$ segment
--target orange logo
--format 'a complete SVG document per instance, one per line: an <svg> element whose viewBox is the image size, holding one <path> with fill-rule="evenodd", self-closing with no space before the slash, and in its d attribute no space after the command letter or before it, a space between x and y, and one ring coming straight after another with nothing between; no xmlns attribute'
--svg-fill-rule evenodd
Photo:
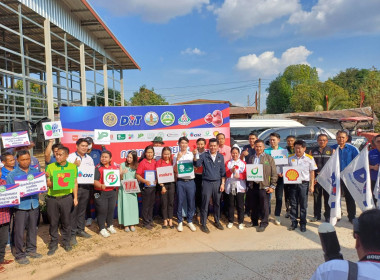
<svg viewBox="0 0 380 280"><path fill-rule="evenodd" d="M214 131L213 134L215 137L220 133L218 131Z"/></svg>
<svg viewBox="0 0 380 280"><path fill-rule="evenodd" d="M288 180L291 181L296 181L299 176L299 172L297 170L293 169L289 169L286 173L285 175Z"/></svg>

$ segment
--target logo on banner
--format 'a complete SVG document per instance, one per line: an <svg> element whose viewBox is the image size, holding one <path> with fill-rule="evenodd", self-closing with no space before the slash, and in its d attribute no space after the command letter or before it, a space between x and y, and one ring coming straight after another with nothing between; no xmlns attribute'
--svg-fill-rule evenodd
<svg viewBox="0 0 380 280"><path fill-rule="evenodd" d="M34 175L33 174L29 174L27 177L27 180L30 181L34 180Z"/></svg>
<svg viewBox="0 0 380 280"><path fill-rule="evenodd" d="M140 139L144 137L144 134L143 133L139 133L138 135L138 139Z"/></svg>
<svg viewBox="0 0 380 280"><path fill-rule="evenodd" d="M147 136L148 139L153 139L155 136L155 134L153 133L148 133Z"/></svg>
<svg viewBox="0 0 380 280"><path fill-rule="evenodd" d="M107 138L109 135L109 133L105 131L101 131L103 132L98 132L97 140L102 140L103 138Z"/></svg>
<svg viewBox="0 0 380 280"><path fill-rule="evenodd" d="M81 171L78 172L78 177L89 178L90 178L94 175L92 174L84 173Z"/></svg>
<svg viewBox="0 0 380 280"><path fill-rule="evenodd" d="M72 135L72 139L73 141L77 141L79 139L78 135Z"/></svg>
<svg viewBox="0 0 380 280"><path fill-rule="evenodd" d="M257 167L253 168L251 170L252 175L257 175L259 171L259 168Z"/></svg>
<svg viewBox="0 0 380 280"><path fill-rule="evenodd" d="M167 111L163 113L162 112L160 119L161 119L161 123L166 126L168 126L172 125L175 121L175 116L172 112L168 111Z"/></svg>
<svg viewBox="0 0 380 280"><path fill-rule="evenodd" d="M112 172L107 173L105 177L106 182L111 186L116 185L118 181L119 178L118 177L115 173L115 172L112 171Z"/></svg>
<svg viewBox="0 0 380 280"><path fill-rule="evenodd" d="M134 135L132 134L128 134L128 138L129 140L134 138Z"/></svg>
<svg viewBox="0 0 380 280"><path fill-rule="evenodd" d="M187 137L188 135L186 131L184 131L180 134L183 136Z"/></svg>
<svg viewBox="0 0 380 280"><path fill-rule="evenodd" d="M195 133L191 132L190 135L190 137L201 137L201 133Z"/></svg>
<svg viewBox="0 0 380 280"><path fill-rule="evenodd" d="M111 113L113 112L109 112L103 115L103 122L106 126L111 127L115 126L117 123L118 119L116 115L117 114Z"/></svg>
<svg viewBox="0 0 380 280"><path fill-rule="evenodd" d="M0 186L0 192L5 192L6 191L6 187L4 186Z"/></svg>
<svg viewBox="0 0 380 280"><path fill-rule="evenodd" d="M46 136L51 137L59 137L61 135L61 131L62 131L60 127L57 123L53 123L52 125L50 124L46 124L44 127L46 132Z"/></svg>
<svg viewBox="0 0 380 280"><path fill-rule="evenodd" d="M191 121L184 108L182 116L178 119L178 124L181 125L188 125L192 122Z"/></svg>
<svg viewBox="0 0 380 280"><path fill-rule="evenodd" d="M167 137L172 138L178 138L180 134L176 133L167 133Z"/></svg>
<svg viewBox="0 0 380 280"><path fill-rule="evenodd" d="M205 133L205 137L207 137L211 136L211 132L210 131L206 131Z"/></svg>
<svg viewBox="0 0 380 280"><path fill-rule="evenodd" d="M133 125L139 126L141 122L142 116L143 115L131 115L127 116L121 116L120 119L120 126L127 126L125 125L135 126Z"/></svg>
<svg viewBox="0 0 380 280"><path fill-rule="evenodd" d="M152 111L151 111L147 113L146 113L144 117L144 120L147 125L152 126L156 125L158 122L159 118L157 114L158 113L156 113Z"/></svg>
<svg viewBox="0 0 380 280"><path fill-rule="evenodd" d="M285 177L290 181L296 181L300 175L298 171L294 169L290 169L285 173Z"/></svg>
<svg viewBox="0 0 380 280"><path fill-rule="evenodd" d="M126 139L126 135L124 134L117 134L117 140L125 140Z"/></svg>

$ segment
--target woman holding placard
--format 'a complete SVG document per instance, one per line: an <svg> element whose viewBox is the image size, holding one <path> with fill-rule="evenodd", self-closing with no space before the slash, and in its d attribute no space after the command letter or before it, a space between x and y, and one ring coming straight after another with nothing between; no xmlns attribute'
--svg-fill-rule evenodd
<svg viewBox="0 0 380 280"><path fill-rule="evenodd" d="M171 149L168 147L164 147L161 155L161 159L157 161L156 167L158 168L163 167L167 167L172 170L162 175L169 177L170 173L173 180L172 182L160 183L159 180L159 184L161 187L161 206L164 223L162 227L164 229L168 229L168 225L172 230L174 227L172 222L173 214L174 199L175 189L174 174L173 169L173 165Z"/></svg>
<svg viewBox="0 0 380 280"><path fill-rule="evenodd" d="M154 151L153 146L147 146L144 151L144 156L143 160L139 164L136 173L136 177L139 182L144 186L141 187L142 199L142 212L143 226L147 229L151 231L154 225L153 218L153 211L155 200L156 185L157 181L156 176L156 162L154 159Z"/></svg>
<svg viewBox="0 0 380 280"><path fill-rule="evenodd" d="M137 193L127 192L123 188L119 188L118 197L118 221L120 225L123 225L126 232L135 231L135 225L139 223L139 217L138 204ZM130 151L127 155L126 161L120 165L120 175L124 181L131 181L135 180L136 176L136 172L138 165L137 151Z"/></svg>
<svg viewBox="0 0 380 280"><path fill-rule="evenodd" d="M100 162L95 169L94 186L95 208L96 206L97 219L100 231L100 235L104 237L109 237L111 233L115 235L116 231L113 226L113 220L114 210L116 205L117 195L117 189L120 185L120 178L118 178L119 173L117 168L111 164L112 156L111 151L103 151L101 155ZM106 222L108 227L106 229ZM113 171L111 170L116 170L117 172Z"/></svg>
<svg viewBox="0 0 380 280"><path fill-rule="evenodd" d="M240 150L236 147L231 148L231 159L226 164L226 175L227 176L225 193L229 195L229 205L228 218L229 222L226 228L232 228L234 219L235 201L236 199L236 206L238 214L238 228L242 230L244 227L243 223L244 219L244 197L246 190L246 163L240 159Z"/></svg>

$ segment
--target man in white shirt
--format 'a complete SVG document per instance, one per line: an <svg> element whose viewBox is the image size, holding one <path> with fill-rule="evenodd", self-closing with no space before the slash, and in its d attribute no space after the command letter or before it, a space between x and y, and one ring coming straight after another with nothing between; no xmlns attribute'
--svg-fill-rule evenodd
<svg viewBox="0 0 380 280"><path fill-rule="evenodd" d="M357 275L354 275L353 270L349 271L349 262L344 260L331 260L320 265L311 277L311 280L320 280L324 279L328 280L345 279L361 279L372 280L380 278L380 209L372 209L362 213L359 218L353 220L354 229L355 247L359 259L359 263L350 263L355 267L357 264ZM349 278L349 273L351 273L352 278Z"/></svg>
<svg viewBox="0 0 380 280"><path fill-rule="evenodd" d="M70 245L73 246L77 245L76 236L79 236L85 238L89 238L92 236L85 232L85 218L87 205L90 198L91 188L93 188L93 184L78 184L78 204L73 210L71 214L71 224L72 224ZM87 154L89 142L84 138L79 138L76 143L77 151L69 155L67 161L74 164L78 167L90 166L94 166L94 162L92 158Z"/></svg>

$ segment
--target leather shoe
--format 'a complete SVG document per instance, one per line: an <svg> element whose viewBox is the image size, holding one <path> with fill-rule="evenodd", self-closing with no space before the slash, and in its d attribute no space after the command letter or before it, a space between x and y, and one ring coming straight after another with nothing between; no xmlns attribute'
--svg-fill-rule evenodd
<svg viewBox="0 0 380 280"><path fill-rule="evenodd" d="M88 239L88 238L92 238L90 237L92 236L84 231L79 231L81 232L77 232L77 236Z"/></svg>
<svg viewBox="0 0 380 280"><path fill-rule="evenodd" d="M306 226L305 225L301 225L300 228L301 233L302 232L306 232Z"/></svg>
<svg viewBox="0 0 380 280"><path fill-rule="evenodd" d="M145 226L144 224L144 228L146 228L148 230L152 230L153 228L150 224L146 224Z"/></svg>
<svg viewBox="0 0 380 280"><path fill-rule="evenodd" d="M220 230L224 230L224 228L221 224L220 222L216 223L215 222L215 227Z"/></svg>
<svg viewBox="0 0 380 280"><path fill-rule="evenodd" d="M54 246L54 247L49 248L49 251L47 253L48 256L50 256L54 255L56 251L58 248L58 246Z"/></svg>
<svg viewBox="0 0 380 280"><path fill-rule="evenodd" d="M18 259L16 259L16 261L18 264L25 265L29 264L30 262L25 256L24 258Z"/></svg>
<svg viewBox="0 0 380 280"><path fill-rule="evenodd" d="M26 253L26 256L32 258L40 258L43 256L41 254L34 252L29 252L31 253Z"/></svg>
<svg viewBox="0 0 380 280"><path fill-rule="evenodd" d="M292 224L288 229L290 231L292 231L296 229L297 227L297 225L296 224Z"/></svg>
<svg viewBox="0 0 380 280"><path fill-rule="evenodd" d="M70 240L70 245L72 246L76 246L78 243L76 239L76 236L72 236Z"/></svg>
<svg viewBox="0 0 380 280"><path fill-rule="evenodd" d="M208 234L210 233L210 231L206 225L202 226L204 225L201 226L201 231Z"/></svg>
<svg viewBox="0 0 380 280"><path fill-rule="evenodd" d="M265 231L265 227L260 226L257 230L257 232L264 232Z"/></svg>
<svg viewBox="0 0 380 280"><path fill-rule="evenodd" d="M5 265L10 264L14 262L14 260L5 260L4 258L3 262L0 263L0 265Z"/></svg>
<svg viewBox="0 0 380 280"><path fill-rule="evenodd" d="M66 252L72 251L72 247L70 245L66 245L64 246L63 247Z"/></svg>

